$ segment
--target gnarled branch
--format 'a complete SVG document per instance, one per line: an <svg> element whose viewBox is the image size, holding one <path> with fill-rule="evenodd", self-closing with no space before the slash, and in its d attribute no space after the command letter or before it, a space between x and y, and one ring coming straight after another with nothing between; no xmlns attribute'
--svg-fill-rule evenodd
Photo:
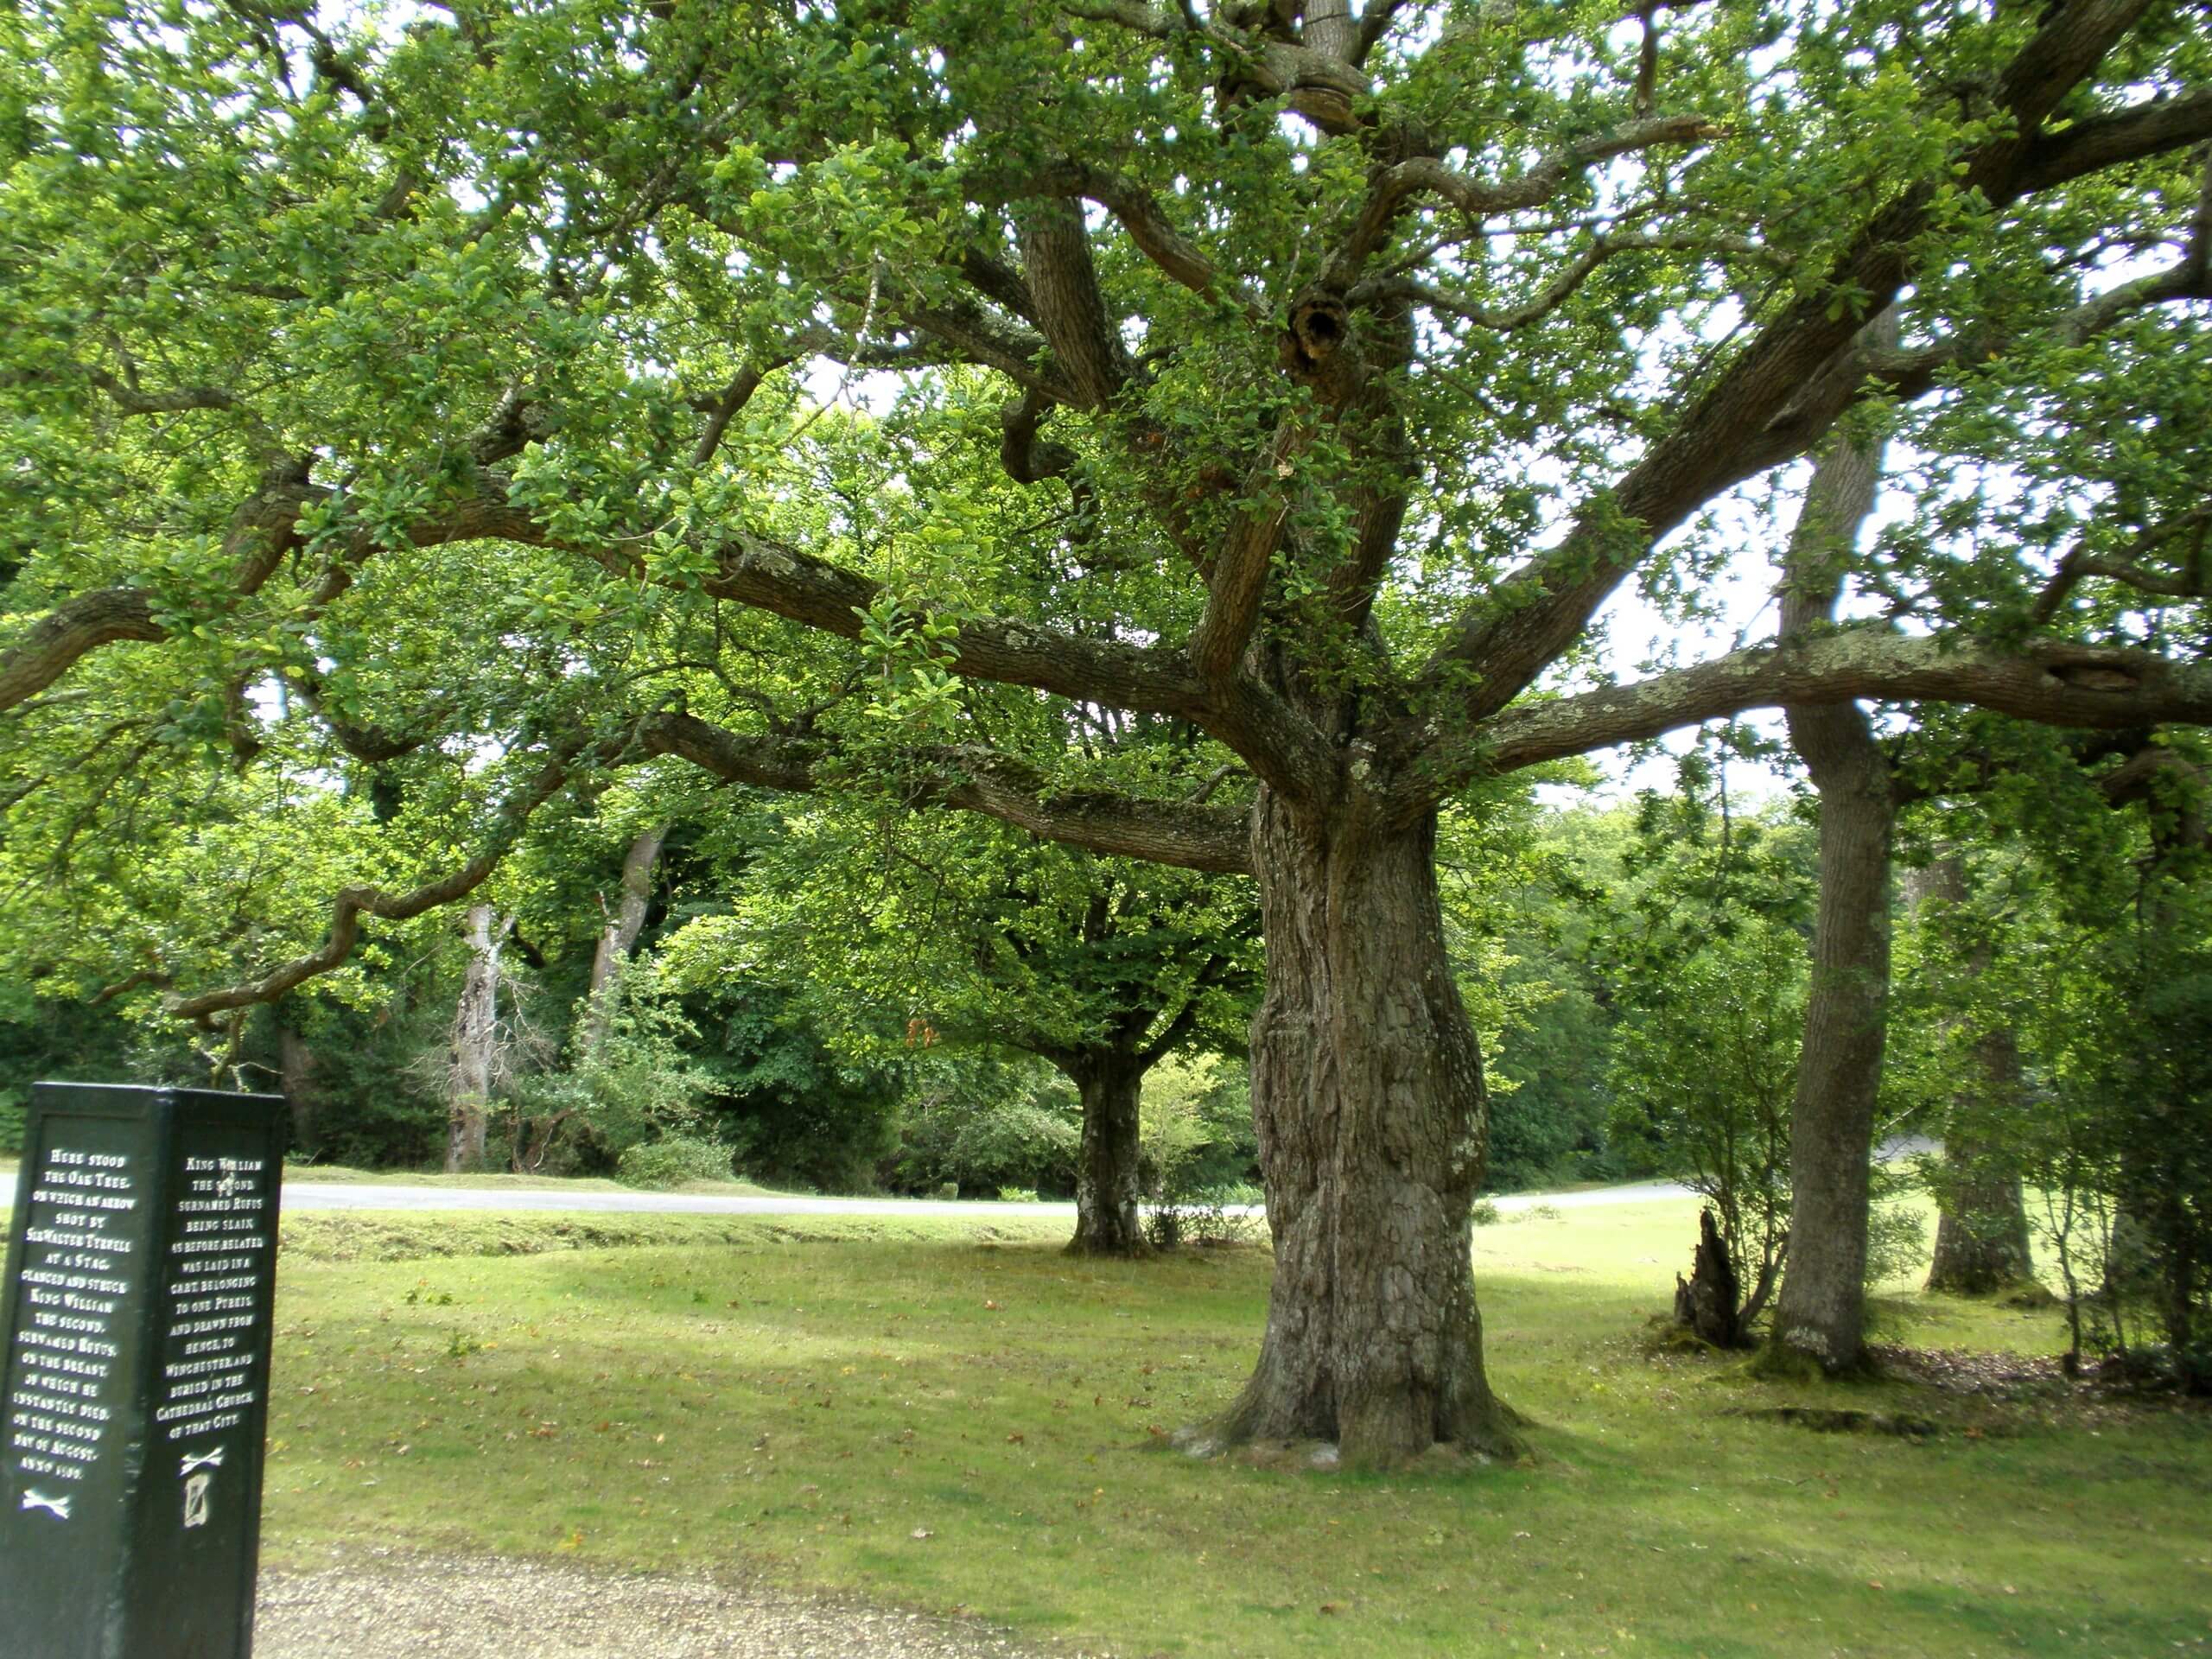
<svg viewBox="0 0 2212 1659"><path fill-rule="evenodd" d="M1751 238L1685 231L1662 232L1601 232L1543 287L1520 305L1497 309L1470 302L1410 277L1390 278L1357 284L1350 297L1355 305L1376 299L1397 298L1495 332L1510 333L1526 328L1557 311L1609 260L1626 253L1662 251L1730 254L1787 265L1789 257Z"/></svg>
<svg viewBox="0 0 2212 1659"><path fill-rule="evenodd" d="M1482 675L1472 712L1479 718L1504 709L1561 652L1659 538L1725 488L1811 448L1850 403L1860 383L1847 372L1859 319L1829 302L1830 292L1868 296L1870 317L1891 304L1909 275L1909 251L1936 198L1930 183L1907 188L1872 215L1821 283L1769 323L1609 493L1586 505L1561 543L1471 607L1448 642L1421 671L1421 689L1440 697L1470 670ZM1999 201L2017 194L2038 124L2069 90L2088 77L2140 12L2146 0L2076 0L2050 14L1999 79L1999 100L2017 123L2014 134L1993 139L1960 158L1962 182Z"/></svg>
<svg viewBox="0 0 2212 1659"><path fill-rule="evenodd" d="M484 849L457 869L398 894L367 885L346 887L333 899L328 931L316 950L286 963L257 979L194 995L171 996L166 1005L169 1014L207 1025L218 1014L275 1001L307 980L340 967L358 943L363 916L393 921L407 920L471 893L493 873L521 835L531 816L565 784L586 743L581 737L555 747L538 772L501 805Z"/></svg>
<svg viewBox="0 0 2212 1659"><path fill-rule="evenodd" d="M2113 730L2164 722L2212 723L2212 664L2180 664L2144 651L2050 644L2007 652L1957 640L1896 633L1881 624L1852 626L1793 646L1762 645L1641 681L1557 699L1519 703L1478 727L1478 749L1449 780L1452 788L1484 771L1504 772L1642 739L1753 709L1864 699L1958 702L2056 726Z"/></svg>
<svg viewBox="0 0 2212 1659"><path fill-rule="evenodd" d="M1108 403L1129 377L1129 364L1105 309L1080 209L1063 197L1029 200L1019 205L1014 216L1024 262L1025 283L1034 302L1039 322L1081 406L1099 408Z"/></svg>
<svg viewBox="0 0 2212 1659"><path fill-rule="evenodd" d="M979 812L1040 836L1096 852L1217 873L1249 873L1247 816L1238 810L1180 802L1145 800L1104 791L1054 786L1040 771L1017 759L971 746L943 746L921 752L900 784L909 807L943 806ZM682 758L728 781L788 791L812 791L834 750L823 742L736 733L687 714L666 713L646 717L637 728L644 749Z"/></svg>
<svg viewBox="0 0 2212 1659"><path fill-rule="evenodd" d="M1211 685L1225 682L1237 671L1258 619L1273 557L1281 545L1290 508L1288 483L1298 455L1310 443L1311 433L1300 423L1287 419L1280 424L1264 453L1248 474L1243 492L1247 500L1212 562L1206 607L1190 643L1191 661L1200 677Z"/></svg>
<svg viewBox="0 0 2212 1659"><path fill-rule="evenodd" d="M2019 194L2035 194L2098 171L2177 149L2212 137L2212 87L2196 87L2108 115L2087 118L2054 133L2038 135L2031 145L2016 184Z"/></svg>
<svg viewBox="0 0 2212 1659"><path fill-rule="evenodd" d="M1016 178L977 178L969 180L970 195L985 201L1010 201L1029 197L1073 197L1090 200L1111 213L1141 252L1173 281L1201 295L1221 291L1256 321L1265 313L1259 298L1223 276L1210 259L1174 226L1153 194L1135 181L1103 168L1070 160L1046 168L1033 175Z"/></svg>
<svg viewBox="0 0 2212 1659"><path fill-rule="evenodd" d="M1430 194L1478 222L1503 213L1536 207L1552 199L1573 178L1605 160L1663 145L1694 143L1719 136L1724 130L1703 116L1673 115L1638 118L1611 131L1562 146L1539 158L1521 173L1503 180L1485 180L1459 170L1434 155L1411 155L1379 171L1351 228L1333 254L1323 284L1340 290L1351 285L1369 258L1383 245L1400 214L1415 196Z"/></svg>
<svg viewBox="0 0 2212 1659"><path fill-rule="evenodd" d="M2110 556L2096 556L2078 547L2064 557L2031 612L2031 623L2040 626L2054 616L2082 581L2091 578L2107 579L2154 597L2203 598L2208 590L2204 558L2208 529L2212 529L2212 504L2192 509L2140 533L2123 553ZM2194 538L2190 570L2165 574L2144 566L2139 562L2144 555L2185 535Z"/></svg>
<svg viewBox="0 0 2212 1659"><path fill-rule="evenodd" d="M35 624L0 658L0 710L10 709L51 685L82 658L103 645L125 640L156 642L168 639L168 630L155 619L150 597L143 588L120 588L84 593L64 601Z"/></svg>

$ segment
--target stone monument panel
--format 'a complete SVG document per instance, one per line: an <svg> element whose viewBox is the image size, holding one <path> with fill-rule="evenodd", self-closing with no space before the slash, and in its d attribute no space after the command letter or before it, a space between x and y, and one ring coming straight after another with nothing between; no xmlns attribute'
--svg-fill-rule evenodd
<svg viewBox="0 0 2212 1659"><path fill-rule="evenodd" d="M23 1659L245 1659L251 1649L284 1109L281 1097L188 1090L41 1084L35 1086L18 1177L9 1270L0 1289L6 1344L0 1401L0 1650Z"/></svg>

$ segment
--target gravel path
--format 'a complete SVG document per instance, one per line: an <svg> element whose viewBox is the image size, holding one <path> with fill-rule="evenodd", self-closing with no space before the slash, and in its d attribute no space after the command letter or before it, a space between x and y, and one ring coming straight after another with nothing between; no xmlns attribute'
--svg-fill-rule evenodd
<svg viewBox="0 0 2212 1659"><path fill-rule="evenodd" d="M1022 1647L981 1624L928 1617L849 1599L809 1599L777 1590L702 1578L614 1573L527 1560L434 1556L378 1550L329 1569L304 1573L264 1573L261 1579L254 1649L257 1659L1046 1659L1042 1650ZM1084 1659L1064 1649L1055 1659Z"/></svg>

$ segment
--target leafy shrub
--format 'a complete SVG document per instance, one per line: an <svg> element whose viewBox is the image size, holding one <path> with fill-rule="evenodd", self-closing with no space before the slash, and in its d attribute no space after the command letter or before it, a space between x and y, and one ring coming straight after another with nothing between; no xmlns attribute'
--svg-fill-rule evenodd
<svg viewBox="0 0 2212 1659"><path fill-rule="evenodd" d="M1670 929L1629 959L1620 1003L1623 1009L1611 1071L1613 1142L1641 1149L1653 1166L1673 1170L1714 1209L1743 1301L1739 1317L1746 1324L1758 1316L1780 1276L1789 1227L1791 1114L1808 976L1804 944L1794 929L1766 914L1754 914L1694 933L1672 918Z"/></svg>
<svg viewBox="0 0 2212 1659"><path fill-rule="evenodd" d="M1006 1186L999 1189L998 1197L1000 1202L1031 1204L1039 1202L1039 1195L1033 1188Z"/></svg>
<svg viewBox="0 0 2212 1659"><path fill-rule="evenodd" d="M905 1191L931 1191L950 1182L971 1192L994 1192L1006 1186L1063 1193L1072 1190L1075 1158L1080 1143L1080 1107L1071 1086L1042 1063L1021 1065L957 1053L916 1063L916 1086L904 1112L898 1153L891 1166L892 1183Z"/></svg>
<svg viewBox="0 0 2212 1659"><path fill-rule="evenodd" d="M726 1143L699 1136L677 1134L632 1145L622 1152L618 1161L618 1179L626 1185L645 1188L671 1188L692 1181L728 1180L733 1173L732 1149Z"/></svg>
<svg viewBox="0 0 2212 1659"><path fill-rule="evenodd" d="M1498 1206L1491 1200L1484 1198L1477 1201L1472 1207L1471 1217L1473 1224L1478 1227L1497 1224L1502 1218Z"/></svg>
<svg viewBox="0 0 2212 1659"><path fill-rule="evenodd" d="M294 1151L321 1163L367 1167L421 1167L436 1164L443 1147L448 1109L419 1064L423 1054L443 1046L454 1012L444 982L436 980L428 989L401 985L372 1007L358 1008L322 997L295 998L290 1013L313 1058L305 1101L295 1101L295 1121L305 1132Z"/></svg>
<svg viewBox="0 0 2212 1659"><path fill-rule="evenodd" d="M710 1080L705 1110L752 1176L775 1185L830 1191L861 1191L876 1187L883 1167L898 1152L899 1103L904 1079L895 1066L848 1062L829 1048L801 997L786 988L759 982L729 979L686 996L685 1009L705 1039L697 1061Z"/></svg>
<svg viewBox="0 0 2212 1659"><path fill-rule="evenodd" d="M1156 1249L1251 1242L1263 1230L1260 1218L1236 1211L1264 1202L1264 1193L1249 1179L1257 1150L1250 1109L1249 1074L1242 1064L1212 1055L1168 1058L1154 1067L1144 1082L1140 1116L1141 1179L1153 1201L1145 1220L1147 1237Z"/></svg>
<svg viewBox="0 0 2212 1659"><path fill-rule="evenodd" d="M1248 1072L1243 1063L1216 1055L1169 1058L1154 1067L1144 1080L1140 1112L1141 1177L1148 1193L1165 1203L1200 1192L1225 1192L1235 1187L1252 1191L1250 1178L1255 1172L1256 1136L1252 1122Z"/></svg>
<svg viewBox="0 0 2212 1659"><path fill-rule="evenodd" d="M592 1128L615 1148L686 1137L696 1124L709 1078L690 1061L686 1046L697 1042L698 1030L650 974L649 964L634 964L615 984L619 999L595 1052L582 1058L574 1074L590 1096Z"/></svg>
<svg viewBox="0 0 2212 1659"><path fill-rule="evenodd" d="M1870 1286L1915 1274L1927 1263L1929 1254L1926 1225L1921 1211L1907 1205L1889 1200L1904 1192L1910 1183L1908 1177L1878 1164L1872 1173L1872 1199L1868 1224L1868 1250L1863 1282Z"/></svg>
<svg viewBox="0 0 2212 1659"><path fill-rule="evenodd" d="M572 1034L570 1065L563 1071L526 1071L518 1065L499 1091L506 1108L494 1120L507 1164L517 1170L562 1174L618 1173L628 1149L674 1137L702 1135L702 1101L710 1079L688 1051L699 1034L650 962L638 962L608 984L597 1007L579 998Z"/></svg>
<svg viewBox="0 0 2212 1659"><path fill-rule="evenodd" d="M1249 1201L1236 1186L1199 1188L1154 1205L1146 1214L1147 1239L1157 1249L1166 1249L1185 1245L1209 1247L1257 1242L1265 1231L1263 1217L1243 1212Z"/></svg>

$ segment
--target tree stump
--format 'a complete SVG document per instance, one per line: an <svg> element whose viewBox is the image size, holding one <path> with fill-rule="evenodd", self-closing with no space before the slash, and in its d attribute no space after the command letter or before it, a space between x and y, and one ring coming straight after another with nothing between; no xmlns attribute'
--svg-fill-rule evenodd
<svg viewBox="0 0 2212 1659"><path fill-rule="evenodd" d="M1738 1316L1740 1296L1738 1283L1713 1211L1709 1207L1700 1211L1700 1237L1694 1256L1693 1274L1686 1281L1678 1274L1675 1307L1675 1321L1706 1343L1727 1349L1742 1345L1742 1332Z"/></svg>

